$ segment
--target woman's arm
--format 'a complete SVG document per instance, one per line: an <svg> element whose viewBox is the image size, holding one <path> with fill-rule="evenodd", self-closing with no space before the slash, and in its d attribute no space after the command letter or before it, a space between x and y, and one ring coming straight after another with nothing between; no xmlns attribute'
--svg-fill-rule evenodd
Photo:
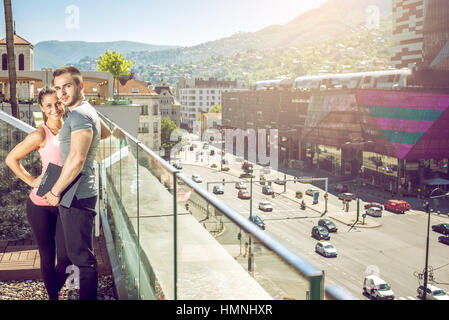
<svg viewBox="0 0 449 320"><path fill-rule="evenodd" d="M35 178L21 165L20 160L27 156L28 154L37 149L42 145L45 140L45 133L41 127L37 130L31 133L21 142L14 147L9 153L6 158L5 162L10 169L15 173L17 177L33 188L39 186L41 178L41 176Z"/></svg>

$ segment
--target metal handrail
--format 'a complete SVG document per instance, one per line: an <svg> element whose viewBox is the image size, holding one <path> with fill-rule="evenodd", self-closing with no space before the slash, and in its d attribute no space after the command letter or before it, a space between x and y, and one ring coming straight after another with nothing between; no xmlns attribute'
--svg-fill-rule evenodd
<svg viewBox="0 0 449 320"><path fill-rule="evenodd" d="M27 135L28 134L36 130L37 129L28 124L16 118L1 110L0 111L0 119L13 126L20 130L24 131Z"/></svg>

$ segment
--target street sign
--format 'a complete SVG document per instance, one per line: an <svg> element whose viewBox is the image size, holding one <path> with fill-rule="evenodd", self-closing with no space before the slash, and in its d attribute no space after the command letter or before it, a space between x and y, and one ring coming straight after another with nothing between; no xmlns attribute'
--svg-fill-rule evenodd
<svg viewBox="0 0 449 320"><path fill-rule="evenodd" d="M367 215L365 214L364 214L361 216L365 219Z"/></svg>
<svg viewBox="0 0 449 320"><path fill-rule="evenodd" d="M319 193L320 192L315 192L314 195L314 203L318 203Z"/></svg>

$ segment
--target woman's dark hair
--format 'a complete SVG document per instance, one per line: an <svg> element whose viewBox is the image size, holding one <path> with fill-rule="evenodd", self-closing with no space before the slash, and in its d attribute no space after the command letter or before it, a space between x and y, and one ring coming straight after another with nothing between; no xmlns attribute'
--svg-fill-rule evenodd
<svg viewBox="0 0 449 320"><path fill-rule="evenodd" d="M44 96L54 94L56 94L56 90L52 87L45 86L47 87L42 88L39 93L38 100L39 105L42 105L42 101Z"/></svg>

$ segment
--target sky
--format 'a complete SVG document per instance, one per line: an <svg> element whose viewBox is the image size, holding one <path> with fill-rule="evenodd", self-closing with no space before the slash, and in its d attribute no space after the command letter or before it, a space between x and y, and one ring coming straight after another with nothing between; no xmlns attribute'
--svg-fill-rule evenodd
<svg viewBox="0 0 449 320"><path fill-rule="evenodd" d="M323 4L327 0L12 0L13 16L16 23L16 33L33 44L47 40L96 42L126 40L158 45L190 46L227 37L239 32L254 32L274 24L284 25L302 13ZM5 27L3 1L0 1L0 36L5 37Z"/></svg>

